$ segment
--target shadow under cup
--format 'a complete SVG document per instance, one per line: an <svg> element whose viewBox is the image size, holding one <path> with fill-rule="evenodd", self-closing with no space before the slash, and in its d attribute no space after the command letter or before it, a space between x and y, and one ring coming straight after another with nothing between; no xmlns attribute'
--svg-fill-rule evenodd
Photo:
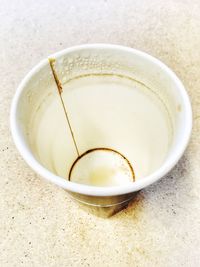
<svg viewBox="0 0 200 267"><path fill-rule="evenodd" d="M171 159L178 149L182 150L179 154L179 158L186 145L191 125L188 125L188 132L185 133L190 116L188 109L184 104L186 96L184 89L176 88L182 86L177 77L163 64L150 56L132 49L109 45L89 45L66 50L51 56L56 59L55 70L63 88L62 95L63 102L66 108L80 155L94 148L107 148L120 152L130 163L135 173L135 181L126 181L126 188L131 188L120 193L94 194L95 188L104 187L106 192L108 184L102 184L101 174L97 180L87 167L82 166L79 175L68 181L70 169L77 158L77 153L60 99L53 75L47 59L42 62L25 78L20 87L14 109L17 129L20 140L26 148L26 154L20 149L19 140L15 140L20 151L31 166L31 159L27 160L27 153L32 156L39 166L49 172L45 173L39 172L48 179L48 173L54 176L54 182L61 185L78 200L88 204L100 206L112 206L130 200L134 192L160 178L158 177L151 181L148 179ZM81 184L89 185L87 192L81 189L76 190ZM119 184L113 184L116 188L123 187L123 180L119 180ZM166 172L177 162L178 158L176 158L165 171ZM134 184L143 181L143 186L133 188ZM102 165L98 164L99 172L100 174ZM73 184L73 190L70 189L70 184ZM112 192L115 190L111 182ZM17 133L13 133L14 139ZM149 180L145 185L145 179ZM62 182L57 183L56 179Z"/></svg>

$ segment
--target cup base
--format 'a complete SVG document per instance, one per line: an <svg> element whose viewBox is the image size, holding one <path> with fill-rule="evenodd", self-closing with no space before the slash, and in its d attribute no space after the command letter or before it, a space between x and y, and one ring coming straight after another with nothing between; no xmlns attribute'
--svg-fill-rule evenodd
<svg viewBox="0 0 200 267"><path fill-rule="evenodd" d="M139 192L139 191L131 194L131 197L120 203L117 203L113 205L109 206L99 206L84 202L77 199L73 197L73 199L75 199L78 205L80 205L81 208L87 212L92 214L98 217L105 218L109 218L115 215L119 212L127 208L130 202L134 201L134 200L137 196Z"/></svg>
<svg viewBox="0 0 200 267"><path fill-rule="evenodd" d="M73 182L96 186L117 186L122 185L126 183L134 182L135 176L133 168L128 159L124 155L117 151L113 149L109 148L96 148L88 150L77 158L72 165L69 174L69 180Z"/></svg>

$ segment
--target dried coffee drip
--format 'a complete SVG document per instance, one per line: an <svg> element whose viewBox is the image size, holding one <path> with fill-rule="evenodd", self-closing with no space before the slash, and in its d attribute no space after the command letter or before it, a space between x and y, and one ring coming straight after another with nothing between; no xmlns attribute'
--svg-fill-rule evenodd
<svg viewBox="0 0 200 267"><path fill-rule="evenodd" d="M105 184L110 186L109 181L106 181L107 178L111 179L110 182L119 184L121 178L134 182L135 180L135 176L133 168L128 159L122 154L114 149L101 147L88 150L80 155L80 153L70 121L67 109L64 103L62 95L63 89L62 85L55 70L55 59L49 57L49 62L51 69L58 91L64 113L69 127L73 142L77 155L77 157L70 168L68 180L71 181L80 182L86 184L91 184L101 186L102 180L104 181L104 187ZM109 177L115 175L115 180ZM106 167L102 168L102 161ZM80 181L84 178L87 181ZM93 156L92 161L91 158L92 154ZM98 167L101 165L101 168ZM74 172L75 174L73 178ZM101 164L97 163L100 162Z"/></svg>
<svg viewBox="0 0 200 267"><path fill-rule="evenodd" d="M69 118L66 107L65 108L64 102L62 96L62 92L63 90L61 82L59 80L54 67L55 59L49 58L49 62L52 72L55 82L57 86L58 91L62 105L65 115L71 134L73 141L77 154L78 158L80 155L77 144L75 138Z"/></svg>

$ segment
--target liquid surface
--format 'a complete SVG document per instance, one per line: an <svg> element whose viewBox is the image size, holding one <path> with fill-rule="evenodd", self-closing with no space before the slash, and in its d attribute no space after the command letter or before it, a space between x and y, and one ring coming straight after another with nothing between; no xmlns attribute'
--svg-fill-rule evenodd
<svg viewBox="0 0 200 267"><path fill-rule="evenodd" d="M156 94L138 82L129 79L111 75L109 76L95 76L81 77L71 81L63 85L63 91L62 96L66 107L77 144L81 154L90 149L98 147L108 147L118 151L126 157L134 168L136 180L148 175L155 171L163 162L166 158L172 135L169 116L164 104ZM55 95L47 98L34 116L33 123L35 135L33 143L36 153L40 160L45 166L58 175L68 179L69 171L77 156L63 111L61 107L59 98ZM103 180L106 176L113 176L114 169L103 166L91 170L90 175L88 167L81 166L87 174L87 180L82 176L75 182L86 183L97 184L106 185L107 181ZM124 177L124 181L131 182Z"/></svg>

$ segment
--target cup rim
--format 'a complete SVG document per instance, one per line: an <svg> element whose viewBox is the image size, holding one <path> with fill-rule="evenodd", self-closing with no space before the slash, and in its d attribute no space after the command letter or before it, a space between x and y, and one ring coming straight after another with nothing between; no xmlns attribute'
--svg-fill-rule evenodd
<svg viewBox="0 0 200 267"><path fill-rule="evenodd" d="M96 43L98 44L86 44L70 47L49 56L49 57L58 58L65 54L81 50L94 49L110 49L118 51L124 51L135 54L150 61L160 67L174 82L179 93L182 97L183 100L182 105L184 105L185 111L185 125L181 140L172 155L153 173L139 180L136 180L134 183L121 186L103 187L99 187L75 183L67 180L54 174L48 170L37 161L24 141L18 122L17 113L19 101L22 94L26 87L27 83L31 77L48 63L48 59L47 58L43 60L32 69L24 78L19 85L12 101L10 115L10 126L13 139L15 144L21 155L31 168L43 177L57 185L69 191L81 194L93 196L112 196L126 194L140 190L157 181L167 174L177 163L183 154L188 144L192 129L192 109L188 95L182 83L172 70L158 59L146 53L136 49L124 46L112 44Z"/></svg>

